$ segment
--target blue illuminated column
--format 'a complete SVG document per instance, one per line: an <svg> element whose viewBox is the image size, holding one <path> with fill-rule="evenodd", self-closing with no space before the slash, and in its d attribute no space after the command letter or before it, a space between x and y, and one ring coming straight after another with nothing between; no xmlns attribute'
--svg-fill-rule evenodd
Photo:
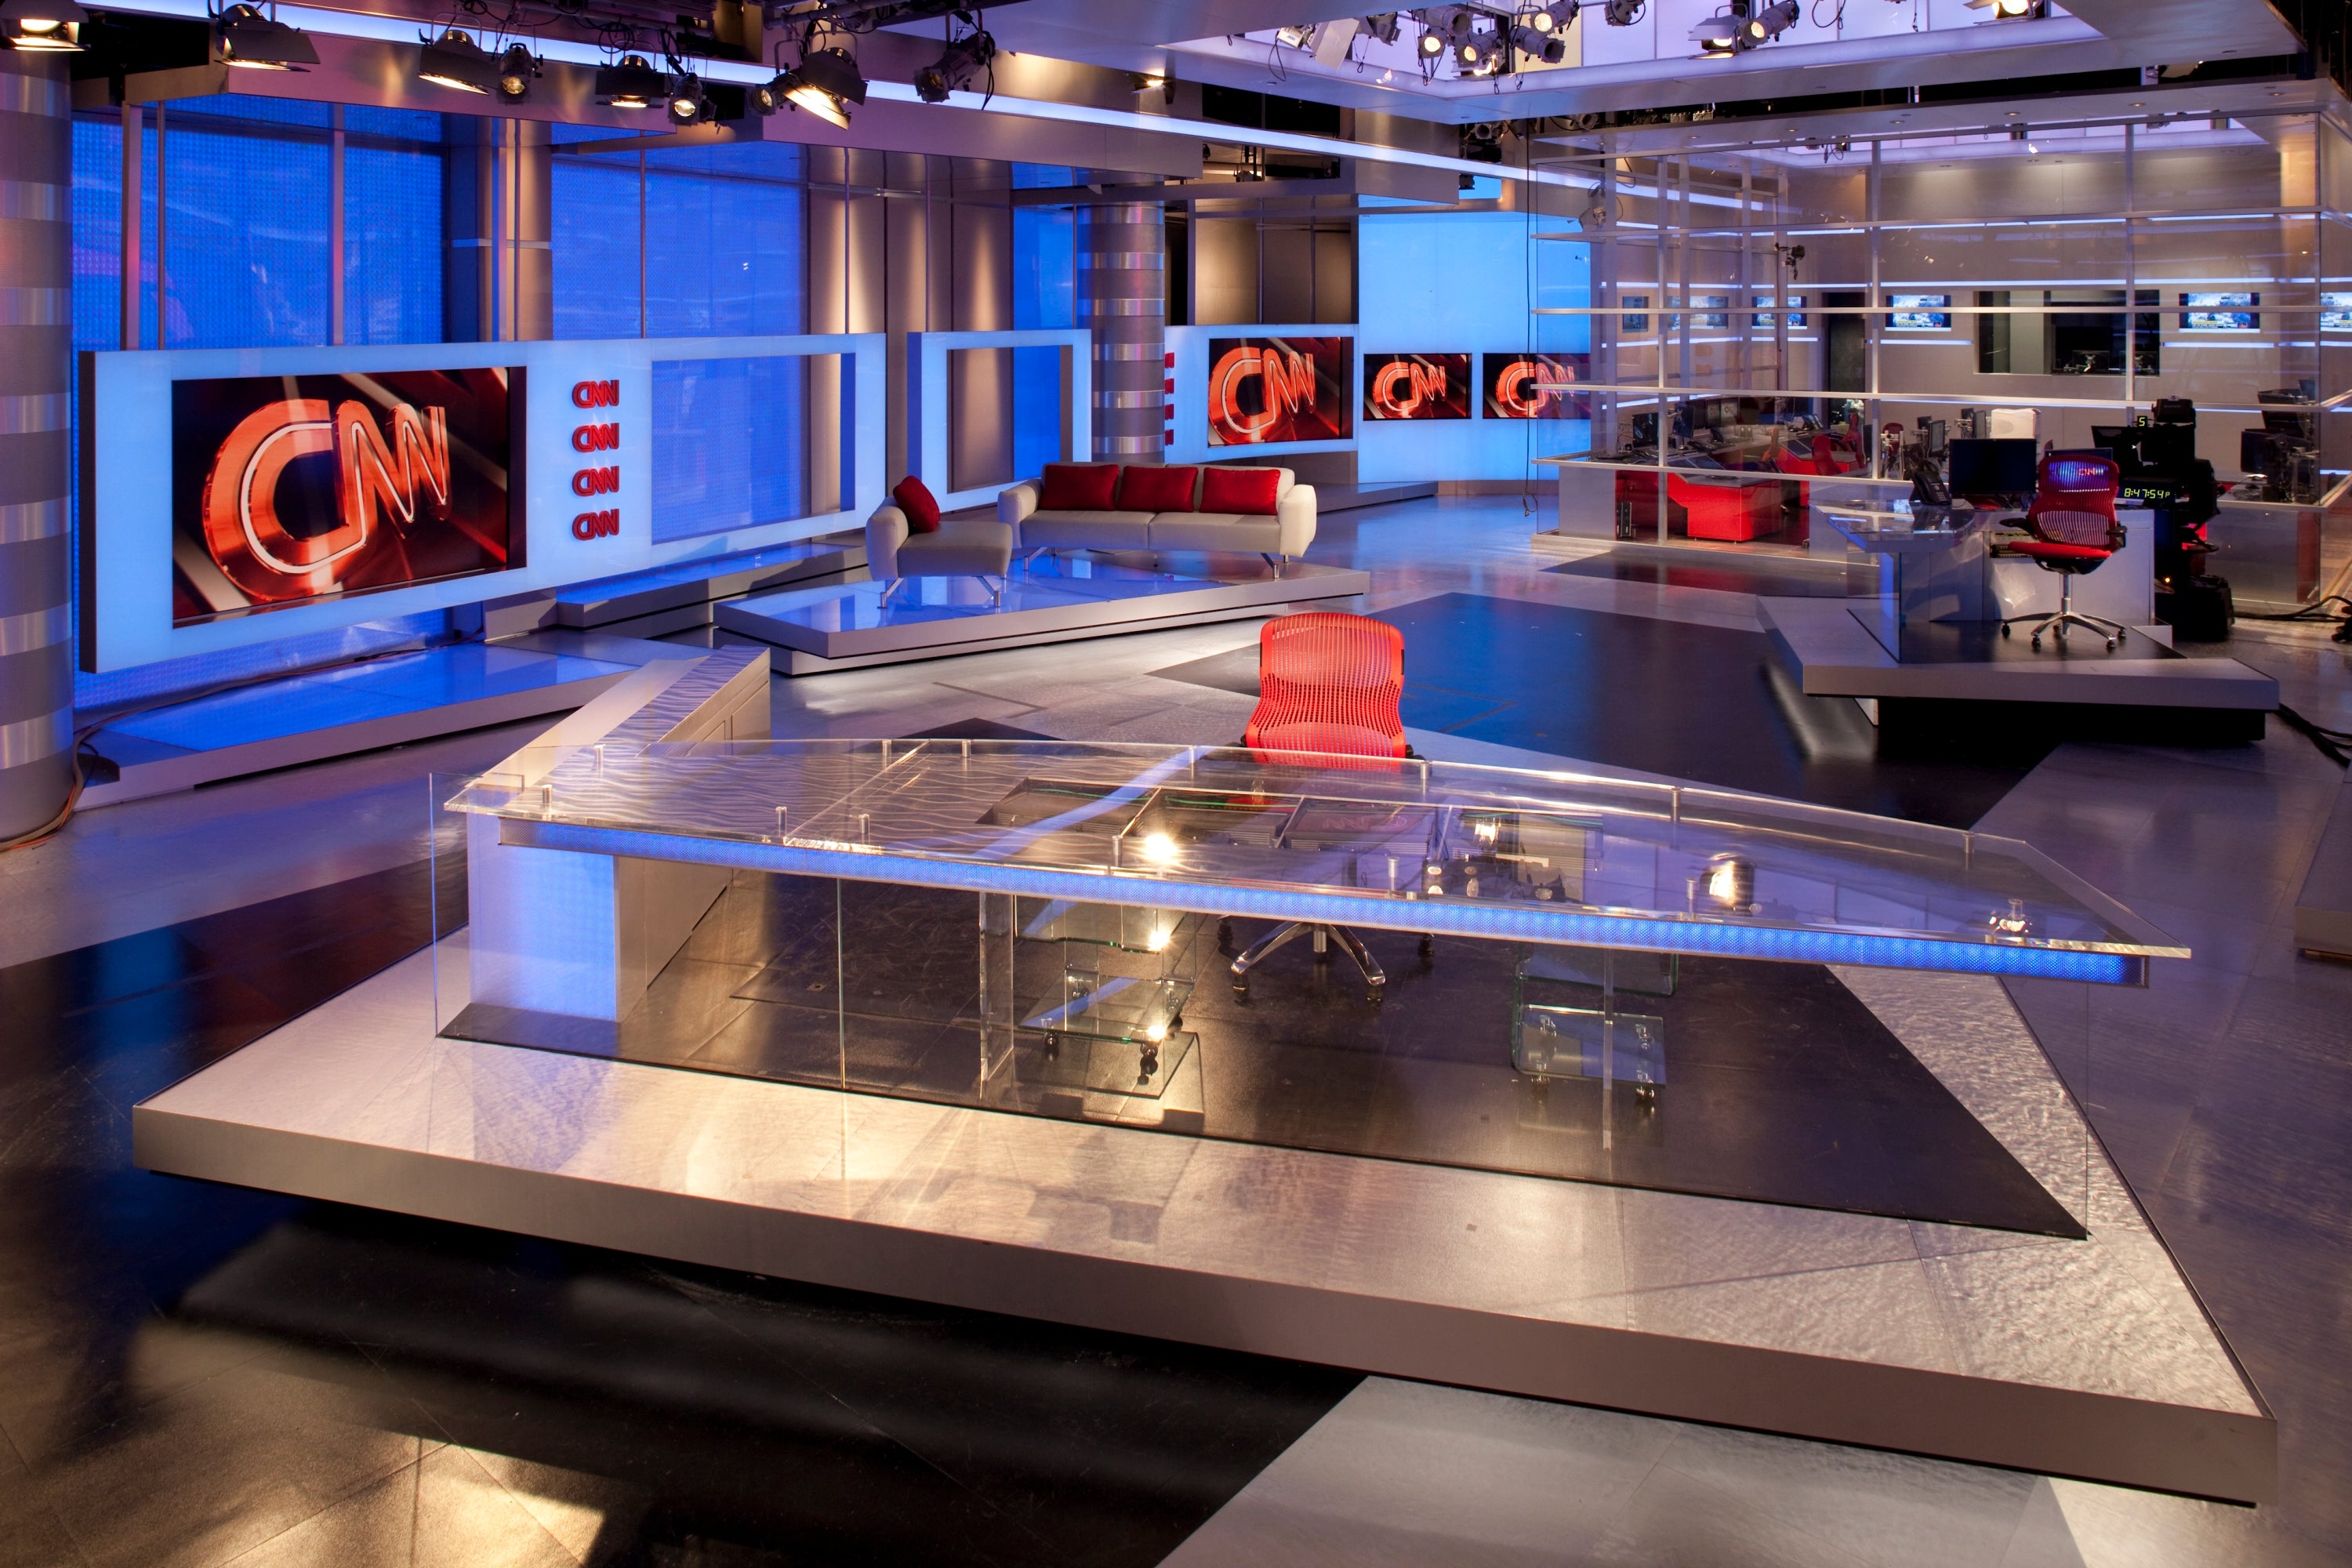
<svg viewBox="0 0 2352 1568"><path fill-rule="evenodd" d="M10 50L0 53L0 838L43 826L61 808L70 784L72 672L68 607L68 495L70 93L61 56Z"/></svg>

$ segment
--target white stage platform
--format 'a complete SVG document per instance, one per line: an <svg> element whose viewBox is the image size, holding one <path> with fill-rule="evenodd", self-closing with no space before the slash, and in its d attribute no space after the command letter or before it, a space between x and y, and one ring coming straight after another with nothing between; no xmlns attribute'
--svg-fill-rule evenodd
<svg viewBox="0 0 2352 1568"><path fill-rule="evenodd" d="M991 584L972 577L906 578L885 604L885 584L868 580L793 589L719 604L713 617L719 630L780 648L779 670L798 675L1282 613L1294 608L1327 607L1369 591L1370 576L1363 571L1295 562L1276 573L1257 557L1191 554L1113 556L1081 553L1015 559L999 604Z"/></svg>
<svg viewBox="0 0 2352 1568"><path fill-rule="evenodd" d="M134 1157L149 1169L698 1263L1446 1383L2248 1502L2274 1494L2275 1426L1996 980L1870 971L1835 972L2090 1233L2076 1240L1222 1142L440 1037L434 1033L434 964L462 984L463 937L412 958L136 1108Z"/></svg>
<svg viewBox="0 0 2352 1568"><path fill-rule="evenodd" d="M84 809L166 794L217 781L577 709L652 658L676 657L680 650L619 638L567 634L497 643L467 643L393 656L362 664L301 673L127 717L94 736L93 748L121 770L116 779L86 786L79 804Z"/></svg>

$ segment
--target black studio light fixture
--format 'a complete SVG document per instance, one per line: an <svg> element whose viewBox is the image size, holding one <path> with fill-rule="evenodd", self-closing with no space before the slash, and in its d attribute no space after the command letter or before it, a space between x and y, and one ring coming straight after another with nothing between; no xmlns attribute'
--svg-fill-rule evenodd
<svg viewBox="0 0 2352 1568"><path fill-rule="evenodd" d="M919 99L926 103L944 103L952 91L962 89L982 70L990 68L996 51L995 40L984 30L977 30L947 45L939 59L917 71L913 84Z"/></svg>
<svg viewBox="0 0 2352 1568"><path fill-rule="evenodd" d="M483 50L469 34L452 26L422 47L417 73L421 80L453 89L487 96L494 92L499 86L499 61Z"/></svg>
<svg viewBox="0 0 2352 1568"><path fill-rule="evenodd" d="M5 0L0 6L0 26L9 47L26 52L75 52L84 47L79 39L80 28L89 20L86 10L73 0Z"/></svg>
<svg viewBox="0 0 2352 1568"><path fill-rule="evenodd" d="M646 110L667 98L667 80L642 54L624 54L617 62L599 68L594 79L593 96L598 105L630 110Z"/></svg>
<svg viewBox="0 0 2352 1568"><path fill-rule="evenodd" d="M670 84L666 102L667 117L673 125L686 126L714 121L716 117L715 106L700 78L693 73L681 73Z"/></svg>
<svg viewBox="0 0 2352 1568"><path fill-rule="evenodd" d="M498 58L496 71L497 95L504 101L511 103L523 101L529 97L531 84L541 73L541 66L526 45L517 42L507 47Z"/></svg>
<svg viewBox="0 0 2352 1568"><path fill-rule="evenodd" d="M314 44L304 32L266 16L253 5L240 3L227 6L215 20L215 46L220 61L231 67L255 69L299 70L320 63Z"/></svg>
<svg viewBox="0 0 2352 1568"><path fill-rule="evenodd" d="M850 106L866 101L866 84L855 61L836 47L806 51L799 66L782 72L751 94L751 102L755 112L771 113L778 104L807 111L836 128L846 129L850 122Z"/></svg>

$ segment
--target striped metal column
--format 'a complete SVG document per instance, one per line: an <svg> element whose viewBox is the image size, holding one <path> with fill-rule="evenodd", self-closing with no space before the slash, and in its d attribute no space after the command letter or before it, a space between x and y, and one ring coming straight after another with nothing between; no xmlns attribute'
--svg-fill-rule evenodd
<svg viewBox="0 0 2352 1568"><path fill-rule="evenodd" d="M0 50L0 839L43 826L61 807L71 784L72 670L69 628L68 427L71 311L69 255L70 92L61 56Z"/></svg>
<svg viewBox="0 0 2352 1568"><path fill-rule="evenodd" d="M1076 247L1078 323L1094 333L1093 456L1097 460L1158 459L1163 450L1163 337L1166 310L1164 215L1161 203L1079 206Z"/></svg>

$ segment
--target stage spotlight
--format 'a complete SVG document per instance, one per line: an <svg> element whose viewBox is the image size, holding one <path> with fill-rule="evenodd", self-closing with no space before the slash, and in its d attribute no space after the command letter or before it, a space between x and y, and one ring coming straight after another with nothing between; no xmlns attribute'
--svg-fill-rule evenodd
<svg viewBox="0 0 2352 1568"><path fill-rule="evenodd" d="M222 62L232 67L260 69L298 70L320 63L316 48L309 37L299 30L266 16L251 4L235 4L226 8L215 23L218 52Z"/></svg>
<svg viewBox="0 0 2352 1568"><path fill-rule="evenodd" d="M672 123L681 126L688 126L716 119L715 108L700 79L690 73L680 75L670 87L667 100L667 115Z"/></svg>
<svg viewBox="0 0 2352 1568"><path fill-rule="evenodd" d="M499 56L497 67L497 91L499 98L506 102L520 102L528 98L532 81L541 75L541 66L526 45L518 42L510 45Z"/></svg>
<svg viewBox="0 0 2352 1568"><path fill-rule="evenodd" d="M850 122L849 105L866 102L866 84L855 62L838 49L828 48L806 53L800 66L778 78L775 84L789 105L806 110L837 128L846 129Z"/></svg>
<svg viewBox="0 0 2352 1568"><path fill-rule="evenodd" d="M1752 26L1760 30L1762 42L1775 39L1796 24L1800 16L1799 0L1776 0L1755 14Z"/></svg>
<svg viewBox="0 0 2352 1568"><path fill-rule="evenodd" d="M481 49L469 35L453 26L422 48L417 74L420 79L457 90L483 95L489 95L498 84L499 63Z"/></svg>
<svg viewBox="0 0 2352 1568"><path fill-rule="evenodd" d="M8 46L26 52L69 52L80 50L79 29L89 19L87 12L72 0L7 0L0 5L0 27L4 27Z"/></svg>
<svg viewBox="0 0 2352 1568"><path fill-rule="evenodd" d="M1605 0L1604 18L1608 26L1623 27L1633 26L1639 22L1645 8L1646 0Z"/></svg>
<svg viewBox="0 0 2352 1568"><path fill-rule="evenodd" d="M1691 36L1705 57L1726 58L1752 47L1756 40L1749 36L1750 22L1727 9L1692 26Z"/></svg>
<svg viewBox="0 0 2352 1568"><path fill-rule="evenodd" d="M1565 39L1551 32L1539 29L1530 22L1514 26L1511 37L1512 45L1522 55L1547 64L1559 64L1565 58Z"/></svg>
<svg viewBox="0 0 2352 1568"><path fill-rule="evenodd" d="M1391 12L1372 15L1360 18L1360 29L1382 44L1393 45L1398 42L1401 33L1399 13Z"/></svg>
<svg viewBox="0 0 2352 1568"><path fill-rule="evenodd" d="M1417 53L1422 58L1433 60L1444 53L1446 48L1446 41L1437 30L1425 28L1418 39Z"/></svg>
<svg viewBox="0 0 2352 1568"><path fill-rule="evenodd" d="M599 105L631 110L646 110L666 95L667 84L661 73L654 69L644 55L625 54L615 64L600 68L595 75L593 97Z"/></svg>
<svg viewBox="0 0 2352 1568"><path fill-rule="evenodd" d="M1485 75L1498 72L1507 66L1508 52L1505 39L1499 32L1481 30L1455 46L1455 58L1461 73L1466 75Z"/></svg>
<svg viewBox="0 0 2352 1568"><path fill-rule="evenodd" d="M920 100L928 103L945 102L952 91L963 89L979 71L989 67L997 49L992 37L982 29L947 45L939 60L917 71L913 84Z"/></svg>

